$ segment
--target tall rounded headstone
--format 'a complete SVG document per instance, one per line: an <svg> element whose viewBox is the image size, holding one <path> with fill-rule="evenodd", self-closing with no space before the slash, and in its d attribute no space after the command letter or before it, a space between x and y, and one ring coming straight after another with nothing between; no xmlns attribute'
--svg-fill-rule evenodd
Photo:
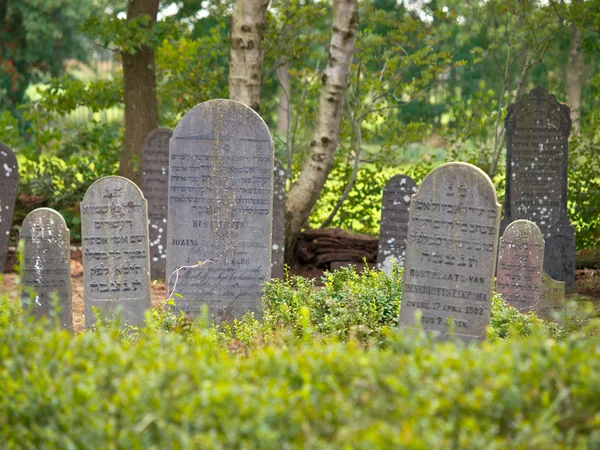
<svg viewBox="0 0 600 450"><path fill-rule="evenodd" d="M417 193L412 196L407 242L400 316L400 326L407 328L421 328L443 339L454 336L466 340L481 340L485 338L490 319L493 282L495 270L501 207L497 202L494 186L488 176L480 169L470 164L455 162L441 165L430 172L423 181Z"/></svg>
<svg viewBox="0 0 600 450"><path fill-rule="evenodd" d="M285 214L286 192L286 172L277 160L274 166L273 204L272 246L271 273L271 278L284 278L285 249Z"/></svg>
<svg viewBox="0 0 600 450"><path fill-rule="evenodd" d="M544 272L542 277L541 300L537 310L538 317L545 320L563 324L566 322L567 314L565 301L566 299L566 289L565 282L554 280L548 274Z"/></svg>
<svg viewBox="0 0 600 450"><path fill-rule="evenodd" d="M417 185L413 179L405 175L395 175L386 184L383 191L378 256L378 267L390 274L392 267L392 261L395 260L400 266L404 266L405 253L408 230L408 224L410 209L411 195L417 192Z"/></svg>
<svg viewBox="0 0 600 450"><path fill-rule="evenodd" d="M167 279L172 278L167 290L172 290L177 307L192 317L198 315L203 305L207 305L212 318L217 322L239 318L249 311L261 316L261 300L263 284L270 278L273 186L273 145L267 126L257 113L243 104L229 100L211 100L198 105L185 114L178 124L170 142ZM207 262L198 267L198 261ZM177 275L170 276L179 268Z"/></svg>
<svg viewBox="0 0 600 450"><path fill-rule="evenodd" d="M150 260L151 266L151 275L153 279L165 279L167 226L168 190L169 146L169 141L173 133L170 129L160 128L150 132L146 138L143 146L141 167L142 175L141 189L148 203L149 237Z"/></svg>
<svg viewBox="0 0 600 450"><path fill-rule="evenodd" d="M15 155L9 147L0 142L0 273L3 273L7 256L9 239L11 230L14 210L19 178L18 163Z"/></svg>
<svg viewBox="0 0 600 450"><path fill-rule="evenodd" d="M23 222L20 232L20 239L23 243L23 250L21 271L22 275L22 294L23 310L36 317L46 316L52 320L58 320L61 327L72 331L71 279L70 264L70 232L61 214L51 208L40 208L29 213Z"/></svg>
<svg viewBox="0 0 600 450"><path fill-rule="evenodd" d="M537 87L524 96L519 102L509 105L505 124L507 139L505 206L503 228L516 219L525 219L536 223L542 232L545 242L545 253L544 268L552 278L566 282L567 290L575 290L575 241L574 230L568 219L567 208L568 143L571 126L570 110L566 105L558 103L556 98L541 87Z"/></svg>
<svg viewBox="0 0 600 450"><path fill-rule="evenodd" d="M120 311L122 319L132 325L140 324L144 319L145 311L151 307L150 275L147 204L140 189L130 180L117 176L109 176L101 179L92 184L87 191L81 204L81 216L84 283L84 306L86 327L93 325L97 320L91 308L96 307L103 315L110 316Z"/></svg>
<svg viewBox="0 0 600 450"><path fill-rule="evenodd" d="M508 225L500 241L497 274L496 290L506 302L521 312L536 312L540 303L541 293L545 243L540 230L535 223L525 220L517 220Z"/></svg>

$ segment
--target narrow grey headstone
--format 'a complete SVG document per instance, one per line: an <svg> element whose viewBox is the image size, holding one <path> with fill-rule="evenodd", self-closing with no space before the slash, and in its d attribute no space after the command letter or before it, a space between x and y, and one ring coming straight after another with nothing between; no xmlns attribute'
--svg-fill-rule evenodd
<svg viewBox="0 0 600 450"><path fill-rule="evenodd" d="M258 114L243 104L229 100L211 100L196 106L179 121L170 143L167 273L167 279L179 268L177 283L174 274L168 287L168 293L175 287L174 298L177 308L193 317L199 314L202 305L207 305L212 319L217 322L239 318L249 310L262 317L261 302L263 283L270 279L273 184L273 147L268 128ZM199 261L210 261L196 268Z"/></svg>
<svg viewBox="0 0 600 450"><path fill-rule="evenodd" d="M40 208L29 213L23 222L20 232L20 239L23 243L23 256L21 268L22 276L22 293L23 311L39 318L45 316L52 320L58 320L61 327L72 331L71 279L70 266L70 232L61 214L51 208Z"/></svg>
<svg viewBox="0 0 600 450"><path fill-rule="evenodd" d="M81 204L82 250L84 277L84 307L86 328L97 322L91 307L97 308L102 314L109 316L120 310L122 315L122 319L132 325L140 324L144 319L145 311L151 307L147 204L140 189L131 181L123 177L109 176L96 181L87 191Z"/></svg>
<svg viewBox="0 0 600 450"><path fill-rule="evenodd" d="M13 217L15 203L19 178L18 163L15 155L9 147L0 142L0 273L4 273L4 269L8 251L8 246Z"/></svg>
<svg viewBox="0 0 600 450"><path fill-rule="evenodd" d="M421 328L443 339L454 336L466 340L483 340L490 320L493 281L495 270L501 207L497 202L494 186L488 176L480 169L470 164L455 162L441 165L430 172L423 181L417 193L412 196L406 253L400 319L400 327Z"/></svg>
<svg viewBox="0 0 600 450"><path fill-rule="evenodd" d="M151 269L151 275L153 279L165 279L165 273L167 241L168 176L169 156L169 141L173 133L170 129L159 128L149 133L144 143L142 154L142 162L141 166L142 176L141 190L148 203L149 235L149 242Z"/></svg>
<svg viewBox="0 0 600 450"><path fill-rule="evenodd" d="M520 101L509 106L505 124L507 139L507 159L504 221L501 228L518 219L530 220L538 225L546 242L546 251L545 270L555 279L566 282L568 290L574 290L575 284L574 272L575 242L574 230L569 222L567 210L568 139L571 127L570 111L568 107L557 102L556 98L541 87L537 87L524 96Z"/></svg>
<svg viewBox="0 0 600 450"><path fill-rule="evenodd" d="M274 167L273 207L272 244L271 275L272 278L284 278L285 249L285 214L286 192L286 173L280 163L276 159Z"/></svg>
<svg viewBox="0 0 600 450"><path fill-rule="evenodd" d="M566 296L566 289L565 282L554 280L544 271L542 279L542 289L541 300L537 312L538 317L548 321L564 324L566 316L566 308L565 304Z"/></svg>
<svg viewBox="0 0 600 450"><path fill-rule="evenodd" d="M497 275L496 290L506 302L521 312L536 312L540 302L545 244L541 232L535 223L525 220L517 220L508 225L500 242Z"/></svg>
<svg viewBox="0 0 600 450"><path fill-rule="evenodd" d="M378 267L387 273L391 273L392 267L392 261L395 260L400 266L404 266L406 243L408 232L408 224L410 209L411 195L417 192L417 185L413 179L405 175L396 175L388 181L383 190L378 256Z"/></svg>

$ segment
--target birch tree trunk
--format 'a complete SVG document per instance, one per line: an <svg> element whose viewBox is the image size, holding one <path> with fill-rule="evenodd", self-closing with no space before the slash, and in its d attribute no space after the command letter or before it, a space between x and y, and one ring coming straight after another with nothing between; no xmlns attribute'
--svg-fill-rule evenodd
<svg viewBox="0 0 600 450"><path fill-rule="evenodd" d="M229 95L231 99L246 104L256 111L259 111L262 80L262 69L264 57L263 42L267 8L270 0L237 0L233 9L231 18L230 39Z"/></svg>
<svg viewBox="0 0 600 450"><path fill-rule="evenodd" d="M582 30L578 28L574 20L571 27L571 34L569 50L569 58L567 68L567 93L568 103L571 110L571 117L574 135L579 134L580 128L580 120L582 97L584 82L585 64L583 52L577 51L583 36ZM575 0L574 3L580 3L581 0Z"/></svg>
<svg viewBox="0 0 600 450"><path fill-rule="evenodd" d="M133 181L139 185L141 181L139 166L144 139L150 131L158 127L158 115L154 50L150 47L142 46L136 50L135 54L122 51L124 88L125 129L124 148L121 155L119 174ZM159 0L129 0L127 19L131 20L141 15L147 15L151 17L151 27L156 21L159 4Z"/></svg>
<svg viewBox="0 0 600 450"><path fill-rule="evenodd" d="M278 100L277 117L277 134L281 137L289 138L289 112L291 81L289 72L290 66L289 61L277 69L277 75L279 83L277 96Z"/></svg>
<svg viewBox="0 0 600 450"><path fill-rule="evenodd" d="M349 76L354 53L358 27L358 9L357 0L333 0L333 27L327 67L323 76L317 116L315 122L313 138L310 145L309 156L305 162L299 178L289 191L286 204L286 255L289 263L293 255L293 250L299 233L307 220L314 205L325 183L333 163Z"/></svg>

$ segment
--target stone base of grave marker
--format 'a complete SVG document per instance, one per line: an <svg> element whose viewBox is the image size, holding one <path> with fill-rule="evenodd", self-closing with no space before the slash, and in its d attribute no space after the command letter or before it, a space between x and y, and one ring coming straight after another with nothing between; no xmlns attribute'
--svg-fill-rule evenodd
<svg viewBox="0 0 600 450"><path fill-rule="evenodd" d="M552 278L559 281L565 281L567 292L575 292L575 257L576 249L574 228L567 222L563 222L550 227L550 231L545 236L546 244L545 248L544 269L548 274Z"/></svg>

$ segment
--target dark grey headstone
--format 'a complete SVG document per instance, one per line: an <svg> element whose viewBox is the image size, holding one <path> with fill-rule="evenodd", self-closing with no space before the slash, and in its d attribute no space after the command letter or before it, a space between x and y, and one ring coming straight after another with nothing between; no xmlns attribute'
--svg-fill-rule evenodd
<svg viewBox="0 0 600 450"><path fill-rule="evenodd" d="M456 162L442 165L431 171L424 179L417 193L412 196L404 272L400 322L400 326L408 328L421 328L443 339L453 336L466 340L483 340L490 320L493 281L495 270L501 207L497 202L494 186L488 176L480 169L469 164Z"/></svg>
<svg viewBox="0 0 600 450"><path fill-rule="evenodd" d="M417 186L413 179L405 175L396 175L388 181L383 190L378 256L378 267L387 273L391 273L393 259L401 266L404 266L406 243L408 232L408 222L409 218L411 195L417 192Z"/></svg>
<svg viewBox="0 0 600 450"><path fill-rule="evenodd" d="M535 223L525 220L518 220L508 225L500 242L497 275L496 290L508 304L525 313L537 311L540 300L544 257L544 248L545 244L541 232Z"/></svg>
<svg viewBox="0 0 600 450"><path fill-rule="evenodd" d="M128 179L116 176L109 176L96 181L87 191L81 206L82 245L84 277L84 306L86 328L97 322L91 307L97 308L102 314L109 316L120 310L122 315L122 319L132 325L140 324L144 319L145 311L151 307L147 204L140 189Z"/></svg>
<svg viewBox="0 0 600 450"><path fill-rule="evenodd" d="M285 249L285 214L286 192L286 172L277 160L274 167L273 207L272 244L271 273L271 278L284 278Z"/></svg>
<svg viewBox="0 0 600 450"><path fill-rule="evenodd" d="M24 219L20 232L20 239L23 243L23 256L21 268L22 276L22 292L23 310L36 317L47 316L51 321L58 320L61 327L68 330L72 330L71 284L70 261L70 233L63 217L53 209L47 208L40 208L33 211Z"/></svg>
<svg viewBox="0 0 600 450"><path fill-rule="evenodd" d="M161 128L152 131L147 136L143 147L141 168L142 172L142 180L141 189L148 203L149 235L149 242L151 269L151 275L153 279L165 279L167 224L168 190L169 141L173 133L168 129Z"/></svg>
<svg viewBox="0 0 600 450"><path fill-rule="evenodd" d="M273 182L273 146L268 128L258 114L243 104L229 100L211 100L198 105L186 113L177 125L170 143L169 218L167 262L167 279L178 268L197 265L199 261L210 261L201 266L179 270L174 296L177 308L194 317L200 313L202 305L207 305L213 320L217 322L239 318L249 311L261 316L261 300L263 284L270 279ZM168 287L169 293L174 286L174 274Z"/></svg>
<svg viewBox="0 0 600 450"><path fill-rule="evenodd" d="M538 307L537 313L538 317L548 321L564 324L566 320L566 308L565 304L566 294L566 287L564 282L552 279L545 271L542 278L542 288L541 301Z"/></svg>
<svg viewBox="0 0 600 450"><path fill-rule="evenodd" d="M12 223L19 178L18 165L16 157L11 149L0 142L0 273L4 273L4 268L7 256L10 233L12 227Z"/></svg>
<svg viewBox="0 0 600 450"><path fill-rule="evenodd" d="M507 158L505 204L503 228L513 221L519 219L530 220L538 225L546 242L546 271L557 280L565 281L569 290L574 290L574 274L575 244L574 230L568 221L567 210L568 140L571 127L570 111L568 107L557 102L556 98L541 87L537 87L524 96L520 101L509 106L505 123L507 138ZM558 235L563 236L558 240L552 239Z"/></svg>

